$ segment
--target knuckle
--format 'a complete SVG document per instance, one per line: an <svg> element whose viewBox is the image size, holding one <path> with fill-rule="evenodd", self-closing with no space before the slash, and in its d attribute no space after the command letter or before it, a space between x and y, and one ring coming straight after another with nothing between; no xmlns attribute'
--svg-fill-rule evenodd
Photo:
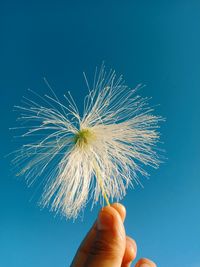
<svg viewBox="0 0 200 267"><path fill-rule="evenodd" d="M107 240L100 239L96 239L98 240L95 240L90 250L91 257L92 256L99 256L101 255L107 258L112 259L116 258L116 255L118 255L120 251L120 249L116 241L114 240L112 240L112 243L105 241Z"/></svg>

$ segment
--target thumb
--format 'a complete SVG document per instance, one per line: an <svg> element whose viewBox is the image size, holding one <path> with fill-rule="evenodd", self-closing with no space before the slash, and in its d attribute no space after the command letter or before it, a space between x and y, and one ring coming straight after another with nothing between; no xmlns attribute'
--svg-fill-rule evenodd
<svg viewBox="0 0 200 267"><path fill-rule="evenodd" d="M123 257L125 252L126 244L126 238L124 226L121 218L119 214L115 209L109 206L103 208L100 212L98 216L96 230L96 236L92 245L91 246L87 261L85 266L90 267L120 267L122 262Z"/></svg>

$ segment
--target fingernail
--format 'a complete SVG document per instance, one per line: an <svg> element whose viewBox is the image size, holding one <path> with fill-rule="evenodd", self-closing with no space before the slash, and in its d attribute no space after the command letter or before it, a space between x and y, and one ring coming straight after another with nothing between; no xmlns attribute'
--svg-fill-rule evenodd
<svg viewBox="0 0 200 267"><path fill-rule="evenodd" d="M112 215L107 212L101 211L99 214L97 222L97 229L100 230L110 230L112 228L113 224L113 219Z"/></svg>
<svg viewBox="0 0 200 267"><path fill-rule="evenodd" d="M146 263L141 264L143 265L139 265L139 267L150 267L152 266Z"/></svg>

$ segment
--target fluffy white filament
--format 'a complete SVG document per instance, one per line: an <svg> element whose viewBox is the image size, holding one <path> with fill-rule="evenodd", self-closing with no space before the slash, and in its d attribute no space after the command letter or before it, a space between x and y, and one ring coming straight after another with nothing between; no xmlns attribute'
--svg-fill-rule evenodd
<svg viewBox="0 0 200 267"><path fill-rule="evenodd" d="M42 198L42 206L51 205L52 210L60 212L68 218L76 218L80 211L85 206L89 199L93 198L93 204L99 200L103 203L102 187L110 201L119 200L124 196L129 185L134 185L133 181L139 184L138 174L147 175L141 165L149 165L156 168L160 163L155 146L159 138L158 127L158 122L163 118L152 115L152 109L147 106L147 98L142 98L136 94L139 87L131 89L124 85L122 77L117 78L114 71L106 72L103 65L98 73L96 69L92 89L88 84L89 92L84 101L84 111L82 117L71 95L65 96L66 103L61 103L51 88L52 96L45 95L44 97L37 95L42 104L37 103L32 100L24 98L22 106L15 106L21 113L20 119L23 123L22 129L29 128L22 136L27 138L28 142L18 150L13 163L21 169L18 175L24 175L28 183L32 184L37 177L43 177L44 191Z"/></svg>

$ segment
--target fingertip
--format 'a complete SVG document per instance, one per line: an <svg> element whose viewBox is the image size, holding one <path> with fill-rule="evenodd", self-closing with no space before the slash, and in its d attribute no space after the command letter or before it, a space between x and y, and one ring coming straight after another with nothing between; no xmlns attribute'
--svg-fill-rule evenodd
<svg viewBox="0 0 200 267"><path fill-rule="evenodd" d="M156 267L156 264L152 261L146 258L141 258L137 263L135 267Z"/></svg>
<svg viewBox="0 0 200 267"><path fill-rule="evenodd" d="M122 204L118 203L114 203L110 205L112 206L111 207L115 209L119 214L123 222L124 222L126 215L126 209Z"/></svg>
<svg viewBox="0 0 200 267"><path fill-rule="evenodd" d="M117 208L119 209L117 210L114 206L113 208L113 203L112 205L103 207L100 211L99 214L100 217L101 215L101 213L106 213L121 221L122 221L121 214L120 215L119 211L117 211L121 208Z"/></svg>
<svg viewBox="0 0 200 267"><path fill-rule="evenodd" d="M127 245L129 248L131 252L135 259L137 252L137 246L135 240L134 240L128 236L126 238Z"/></svg>
<svg viewBox="0 0 200 267"><path fill-rule="evenodd" d="M131 238L127 236L126 239L126 246L125 253L123 259L123 267L125 264L125 266L129 264L136 258L137 250L137 246L135 241Z"/></svg>
<svg viewBox="0 0 200 267"><path fill-rule="evenodd" d="M106 224L110 227L110 231L112 229L116 236L120 237L121 241L122 239L124 243L125 241L125 231L124 227L123 222L119 213L116 209L111 206L106 206L102 208L99 214L97 222L97 230L98 228L98 223L100 220L101 222L103 217L107 217L108 219L106 220L110 223Z"/></svg>

